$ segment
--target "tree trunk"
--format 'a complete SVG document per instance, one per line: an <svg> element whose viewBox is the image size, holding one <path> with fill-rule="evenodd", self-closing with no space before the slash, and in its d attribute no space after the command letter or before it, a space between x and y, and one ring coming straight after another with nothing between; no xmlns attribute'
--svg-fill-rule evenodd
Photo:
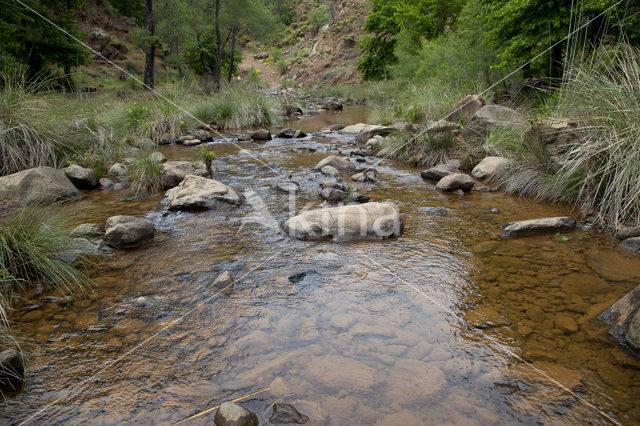
<svg viewBox="0 0 640 426"><path fill-rule="evenodd" d="M559 85L563 77L564 68L563 59L563 51L564 43L560 42L553 46L550 53L551 57L551 73L550 77L553 85Z"/></svg>
<svg viewBox="0 0 640 426"><path fill-rule="evenodd" d="M231 31L232 31L231 38L230 62L228 71L227 80L230 83L233 75L234 64L235 44L236 40L237 26L233 24Z"/></svg>
<svg viewBox="0 0 640 426"><path fill-rule="evenodd" d="M154 69L156 45L155 38L155 23L153 5L153 0L145 0L146 8L146 16L147 20L146 24L146 28L150 36L150 44L147 48L145 58L144 83L143 88L146 90L152 90L154 87Z"/></svg>
<svg viewBox="0 0 640 426"><path fill-rule="evenodd" d="M216 62L214 68L214 86L216 90L220 88L221 74L222 47L220 32L219 18L220 10L220 0L215 0L215 24L216 46Z"/></svg>

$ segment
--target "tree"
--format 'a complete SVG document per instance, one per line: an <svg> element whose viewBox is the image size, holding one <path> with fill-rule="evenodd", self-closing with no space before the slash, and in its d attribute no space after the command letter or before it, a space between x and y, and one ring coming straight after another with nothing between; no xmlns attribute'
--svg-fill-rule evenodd
<svg viewBox="0 0 640 426"><path fill-rule="evenodd" d="M21 4L11 1L3 2L0 17L0 45L2 49L0 57L9 56L0 62L16 61L27 65L27 78L32 79L49 68L58 66L63 68L67 76L72 67L86 63L88 55L81 45ZM82 38L76 29L76 22L73 13L74 2L57 2L33 0L26 3L35 10L75 37Z"/></svg>
<svg viewBox="0 0 640 426"><path fill-rule="evenodd" d="M155 21L153 5L153 0L145 0L146 22L146 28L149 39L145 53L145 59L144 82L143 88L146 90L153 90L154 86L154 69L156 49L157 41L155 37Z"/></svg>
<svg viewBox="0 0 640 426"><path fill-rule="evenodd" d="M611 2L602 0L585 0L578 5L562 0L550 0L543 2L537 2L521 0L482 0L482 13L487 29L487 41L500 51L501 66L528 64L525 68L528 74L548 76L554 81L561 79L564 71L563 56L566 45L566 38L570 28L574 29L600 14L611 6ZM590 41L596 44L603 27L601 19L593 22L585 31L591 34ZM529 64L532 59L546 51L550 51ZM583 17L581 21L576 18L579 13ZM624 10L624 3L618 7Z"/></svg>
<svg viewBox="0 0 640 426"><path fill-rule="evenodd" d="M364 30L372 34L363 38L360 44L360 60L357 64L358 69L362 72L364 80L377 80L388 78L390 74L390 66L396 63L398 59L395 53L395 49L401 32L408 36L414 48L419 48L422 39L431 39L441 34L453 23L464 4L464 0L372 0L372 12L365 23Z"/></svg>

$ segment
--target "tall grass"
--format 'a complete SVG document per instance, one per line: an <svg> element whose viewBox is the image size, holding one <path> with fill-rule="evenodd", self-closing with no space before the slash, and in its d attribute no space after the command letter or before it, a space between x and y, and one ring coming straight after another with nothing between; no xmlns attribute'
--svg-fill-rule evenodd
<svg viewBox="0 0 640 426"><path fill-rule="evenodd" d="M128 168L130 175L131 189L137 193L155 192L162 188L162 165L153 155L144 152L134 157L132 164Z"/></svg>
<svg viewBox="0 0 640 426"><path fill-rule="evenodd" d="M553 103L558 103L552 114L556 118L569 119L577 124L574 140L563 155L551 164L547 153L535 144L530 144L518 161L498 179L508 190L548 200L571 203L584 213L591 215L598 223L616 228L627 225L640 225L640 134L640 50L625 45L597 49L589 59L567 68L565 83Z"/></svg>
<svg viewBox="0 0 640 426"><path fill-rule="evenodd" d="M91 110L82 102L74 101L68 102L73 95L56 94L49 91L47 81L40 80L30 83L25 82L22 74L18 73L14 75L2 75L0 83L0 175L5 175L29 168L40 166L62 167L75 154L83 152L99 142L105 136L96 129Z"/></svg>

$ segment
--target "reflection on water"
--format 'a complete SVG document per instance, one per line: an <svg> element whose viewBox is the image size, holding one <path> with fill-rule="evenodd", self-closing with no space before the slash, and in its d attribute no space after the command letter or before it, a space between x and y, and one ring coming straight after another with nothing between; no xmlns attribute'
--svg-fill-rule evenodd
<svg viewBox="0 0 640 426"><path fill-rule="evenodd" d="M418 171L387 161L377 167L383 184L365 191L373 200L393 200L403 213L405 233L390 241L342 244L297 242L255 222L239 226L246 214L256 215L248 205L236 211L163 214L162 194L129 200L124 192L92 192L68 209L82 212L77 221L101 223L113 214L147 215L161 232L150 246L129 252L113 251L89 268L98 288L86 299L50 301L32 295L37 308L14 313L17 329L41 348L30 362L26 392L8 399L1 416L4 421L20 422L44 405L70 392L67 398L56 402L34 421L48 423L119 422L172 423L224 401L270 386L271 390L244 403L266 423L273 401L288 402L320 424L529 423L608 423L608 419L555 385L551 378L622 423L636 423L640 417L640 362L606 334L607 327L595 316L640 282L640 261L622 252L608 236L577 230L562 244L550 235L511 241L498 241L499 225L507 221L571 213L566 209L493 193L474 192L463 197L441 194L420 179ZM287 214L288 196L273 190L273 184L284 179L254 159L236 156L237 146L216 143L218 178L241 190L254 190L265 202L268 213L283 221ZM332 138L241 144L284 175L297 174L346 142ZM321 116L292 125L312 132L327 124L358 122L364 110L353 108L338 116ZM233 295L214 297L213 279L225 269L237 280ZM162 147L170 158L198 159L197 148ZM299 206L319 200L312 194L305 194ZM303 272L308 273L294 283L287 277ZM193 423L212 423L211 415Z"/></svg>

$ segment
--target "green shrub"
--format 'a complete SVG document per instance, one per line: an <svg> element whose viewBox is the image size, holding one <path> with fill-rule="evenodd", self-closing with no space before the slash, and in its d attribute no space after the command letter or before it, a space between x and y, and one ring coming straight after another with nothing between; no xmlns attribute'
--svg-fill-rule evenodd
<svg viewBox="0 0 640 426"><path fill-rule="evenodd" d="M215 159L216 155L214 151L209 151L206 147L202 147L200 150L200 155L202 159L206 166L206 168L211 178L213 178L213 160Z"/></svg>
<svg viewBox="0 0 640 426"><path fill-rule="evenodd" d="M150 111L146 106L142 105L135 101L126 111L126 115L129 125L130 129L144 129L151 115Z"/></svg>

